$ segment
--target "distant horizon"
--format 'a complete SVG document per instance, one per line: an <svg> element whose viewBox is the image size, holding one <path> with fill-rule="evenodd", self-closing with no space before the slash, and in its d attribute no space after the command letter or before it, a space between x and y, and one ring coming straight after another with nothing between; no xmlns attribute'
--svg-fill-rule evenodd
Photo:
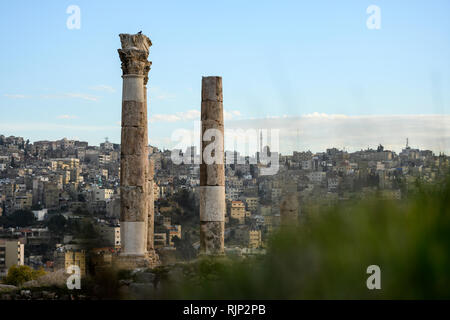
<svg viewBox="0 0 450 320"><path fill-rule="evenodd" d="M384 149L382 150L392 152L398 155L400 153L406 148L406 139L405 141L405 146L399 150L395 150L387 148L382 144L380 143L376 145L369 145L365 148L359 149L353 149L341 148L337 146L329 146L323 149L319 150L304 149L302 150L293 150L289 153L280 152L280 155L284 156L293 155L294 152L311 152L312 154L325 153L327 149L336 149L344 152L353 153L363 151L376 151L379 146L382 145ZM98 143L92 143L88 141L84 140L76 139L70 139L66 137L63 137L55 139L44 139L32 140L25 136L17 135L7 135L0 132L0 136L4 136L6 138L10 137L21 138L25 141L29 140L31 145L37 142L45 142L43 141L53 142L60 141L64 139L75 141L88 143L88 147L100 147L100 143L101 144L107 141L106 140L102 142ZM417 147L409 143L408 145L410 149L414 149L422 151L432 151L435 156L439 156L441 154L445 155L448 153L442 152L435 152L429 148ZM175 150L170 148L157 146L149 143L148 146L151 147L155 147L161 151L168 151ZM238 151L240 155L245 157L250 156L255 156L258 151L252 154L243 154ZM111 141L108 138L108 142L115 145L119 145L122 143ZM192 145L180 150L182 153L186 152L186 149L190 147L195 147L195 145ZM226 149L225 147L225 152L235 152L238 150Z"/></svg>

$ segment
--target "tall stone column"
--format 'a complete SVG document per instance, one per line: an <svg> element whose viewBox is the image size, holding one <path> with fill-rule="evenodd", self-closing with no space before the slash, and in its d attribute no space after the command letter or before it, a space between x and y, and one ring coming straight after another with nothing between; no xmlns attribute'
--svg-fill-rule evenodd
<svg viewBox="0 0 450 320"><path fill-rule="evenodd" d="M207 255L222 255L224 251L225 190L224 157L224 129L223 106L222 81L222 77L202 77L201 127L201 151L202 161L200 165L200 254ZM204 151L217 160L212 163L206 159ZM214 145L214 150L210 153L212 142Z"/></svg>
<svg viewBox="0 0 450 320"><path fill-rule="evenodd" d="M147 240L147 250L149 254L154 252L154 168L153 161L148 161L147 187L148 200L147 204L148 208L147 209L148 217Z"/></svg>
<svg viewBox="0 0 450 320"><path fill-rule="evenodd" d="M119 34L122 47L118 52L122 63L123 79L122 104L121 162L120 180L121 200L120 218L121 228L121 241L122 245L121 256L145 258L147 253L148 207L147 173L148 169L148 130L147 125L146 84L151 63L147 60L151 43L149 38L141 34Z"/></svg>

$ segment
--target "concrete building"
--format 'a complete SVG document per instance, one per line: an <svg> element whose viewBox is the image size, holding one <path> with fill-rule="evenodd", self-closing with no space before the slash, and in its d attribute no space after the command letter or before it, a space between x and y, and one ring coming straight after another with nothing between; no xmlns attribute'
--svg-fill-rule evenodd
<svg viewBox="0 0 450 320"><path fill-rule="evenodd" d="M99 224L97 227L100 236L105 243L106 246L111 247L119 248L121 245L120 226L116 226L104 224Z"/></svg>
<svg viewBox="0 0 450 320"><path fill-rule="evenodd" d="M107 189L95 187L92 190L92 200L95 201L104 201L111 198L114 193L114 190L112 189Z"/></svg>
<svg viewBox="0 0 450 320"><path fill-rule="evenodd" d="M62 269L67 270L71 265L75 265L79 267L81 276L86 276L86 254L84 250L78 249L70 249L65 247L57 248L54 254L54 261L55 259L54 265L55 269Z"/></svg>
<svg viewBox="0 0 450 320"><path fill-rule="evenodd" d="M230 213L230 217L239 221L239 224L243 224L245 223L246 211L243 201L232 201L231 204Z"/></svg>
<svg viewBox="0 0 450 320"><path fill-rule="evenodd" d="M6 270L10 268L11 266L16 265L24 265L24 245L18 240L4 239L0 239L0 269Z"/></svg>
<svg viewBox="0 0 450 320"><path fill-rule="evenodd" d="M259 230L255 230L244 228L236 230L236 236L240 243L246 247L251 248L258 248L260 247L262 243L261 238L261 231Z"/></svg>
<svg viewBox="0 0 450 320"><path fill-rule="evenodd" d="M248 210L252 212L252 213L256 213L258 212L259 204L259 198L257 197L248 197L244 199Z"/></svg>
<svg viewBox="0 0 450 320"><path fill-rule="evenodd" d="M33 197L31 192L22 192L15 195L14 204L14 209L17 210L30 209L32 205Z"/></svg>
<svg viewBox="0 0 450 320"><path fill-rule="evenodd" d="M326 172L316 171L309 173L307 176L310 180L313 183L317 184L323 182L326 177Z"/></svg>
<svg viewBox="0 0 450 320"><path fill-rule="evenodd" d="M46 209L42 209L40 210L34 210L32 211L37 221L43 221L45 218L48 212L48 210Z"/></svg>
<svg viewBox="0 0 450 320"><path fill-rule="evenodd" d="M154 247L157 248L162 248L166 246L167 244L167 234L165 233L154 233Z"/></svg>

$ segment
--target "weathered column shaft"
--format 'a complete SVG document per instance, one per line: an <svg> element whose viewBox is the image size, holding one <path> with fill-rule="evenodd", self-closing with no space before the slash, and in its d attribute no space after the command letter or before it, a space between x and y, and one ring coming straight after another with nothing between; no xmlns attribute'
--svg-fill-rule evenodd
<svg viewBox="0 0 450 320"><path fill-rule="evenodd" d="M210 255L220 255L224 253L224 231L225 209L225 186L224 163L224 133L223 110L222 77L202 77L202 86L201 121L202 122L201 137L201 144L202 162L200 165L200 253ZM203 153L205 149L211 143L215 143L215 149L210 155L217 160L213 163L208 162ZM215 136L209 141L205 141L204 137ZM209 129L210 133L206 133Z"/></svg>
<svg viewBox="0 0 450 320"><path fill-rule="evenodd" d="M148 161L147 187L148 200L147 205L148 220L147 237L147 251L151 251L154 250L154 177L154 168L153 161Z"/></svg>
<svg viewBox="0 0 450 320"><path fill-rule="evenodd" d="M121 229L122 255L146 255L148 219L147 211L148 203L147 184L148 148L147 108L145 94L145 86L149 69L151 64L147 59L151 42L145 35L139 34L134 35L120 34L122 49L118 50L122 65L123 74L122 111L121 156L121 172L120 176L121 188Z"/></svg>

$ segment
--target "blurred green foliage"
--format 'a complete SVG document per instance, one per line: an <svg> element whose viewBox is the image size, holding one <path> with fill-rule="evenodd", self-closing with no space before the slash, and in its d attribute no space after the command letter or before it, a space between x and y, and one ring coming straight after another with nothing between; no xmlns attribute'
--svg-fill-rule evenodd
<svg viewBox="0 0 450 320"><path fill-rule="evenodd" d="M167 285L161 292L161 298L208 299L450 299L450 182L448 178L432 185L417 184L414 193L401 201L390 201L377 198L355 203L344 203L312 213L298 226L283 227L270 240L267 256L234 260L228 258L216 259L200 259L194 263L181 265L181 277ZM381 269L381 290L369 290L365 284L370 275L366 272L368 265L378 265Z"/></svg>
<svg viewBox="0 0 450 320"><path fill-rule="evenodd" d="M6 284L18 286L28 281L36 279L46 274L43 268L36 270L28 266L24 265L19 266L17 265L13 265L8 269L8 273L5 282Z"/></svg>

